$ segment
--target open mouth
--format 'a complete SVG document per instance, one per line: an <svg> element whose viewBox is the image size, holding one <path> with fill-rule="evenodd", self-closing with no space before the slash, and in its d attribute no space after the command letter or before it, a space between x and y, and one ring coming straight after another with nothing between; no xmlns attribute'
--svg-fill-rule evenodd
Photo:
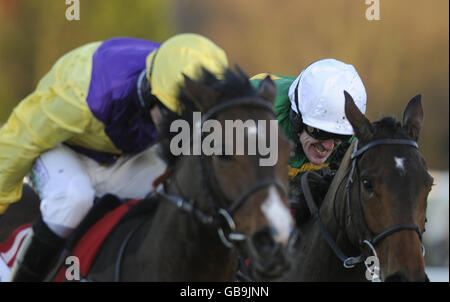
<svg viewBox="0 0 450 302"><path fill-rule="evenodd" d="M314 147L317 152L321 155L324 155L328 153L328 150L324 148L322 144L321 143L317 143L313 145L315 146Z"/></svg>

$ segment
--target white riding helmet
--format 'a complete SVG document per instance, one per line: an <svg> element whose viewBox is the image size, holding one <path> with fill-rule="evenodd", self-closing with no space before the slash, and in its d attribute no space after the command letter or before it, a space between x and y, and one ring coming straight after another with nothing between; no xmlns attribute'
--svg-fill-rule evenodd
<svg viewBox="0 0 450 302"><path fill-rule="evenodd" d="M298 114L300 113L304 124L335 134L348 135L353 135L353 130L345 115L345 101L344 90L350 94L359 110L364 114L366 110L366 91L361 79L353 66L334 59L325 59L314 62L304 70L300 74L290 87L289 92L289 96L292 110Z"/></svg>

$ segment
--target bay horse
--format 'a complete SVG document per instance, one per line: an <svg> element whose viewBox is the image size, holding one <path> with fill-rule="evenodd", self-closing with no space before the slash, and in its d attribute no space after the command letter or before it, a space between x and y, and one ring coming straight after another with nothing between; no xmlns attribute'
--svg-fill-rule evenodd
<svg viewBox="0 0 450 302"><path fill-rule="evenodd" d="M185 77L185 86L180 91L180 101L185 109L181 117L168 111L163 112L165 119L162 129L166 136L161 142L161 155L167 163L172 176L165 182L164 190L152 191L144 207L135 206L136 210L144 210L144 214L135 216L118 224L104 242L84 280L91 281L235 281L238 267L238 257L251 259L252 267L249 275L256 280L271 280L280 276L290 265L286 245L296 238L290 234L295 225L289 213L286 194L287 182L288 150L292 145L277 127L276 148L287 152L280 152L274 166L260 166L259 161L264 155L209 155L189 156L185 155L175 156L169 151L169 142L175 134L169 131L173 121L179 119L187 121L192 129L195 125L191 113L199 111L204 114L201 124L214 118L222 125L228 120L243 120L266 121L275 120L273 105L276 94L276 87L269 77L261 82L257 90L252 87L246 74L238 68L236 73L228 69L223 79L218 79L204 69L202 79L195 81ZM6 239L11 232L19 226L32 221L39 215L39 199L29 186L25 186L23 198L12 206L0 220L2 227L2 240ZM70 255L70 251L60 257L59 263L45 279L50 282L63 265L65 256ZM235 135L231 141L223 135L222 148L229 143L236 149ZM272 138L267 127L265 138L258 136L265 144ZM244 136L246 144L255 132L247 129Z"/></svg>
<svg viewBox="0 0 450 302"><path fill-rule="evenodd" d="M207 155L203 153L198 156L180 155L175 157L168 149L169 141L174 134L167 130L173 121L181 118L167 111L164 115L167 121L163 127L168 135L161 152L172 171L163 191L155 192L151 197L159 204L153 217L139 224L131 222L118 225L105 241L85 279L95 281L235 281L238 264L238 256L247 257L254 263L251 275L257 280L270 280L279 276L290 266L286 248L294 223L289 213L286 195L288 152L279 152L278 160L274 166L259 166L260 155ZM182 119L188 122L191 128L201 126L207 120L215 118L223 127L226 120L262 120L267 121L275 119L272 108L277 86L268 78L262 81L258 89L254 89L243 71L234 72L228 69L223 79L218 79L204 69L201 80L192 80L186 76L179 98L184 107ZM279 150L288 150L290 145L286 137L277 129ZM194 125L192 113L201 111L203 118L200 125ZM223 149L225 144L236 143L223 137L223 146L214 146ZM245 141L249 140L252 131L245 131ZM123 245L124 238L128 236L127 245ZM119 249L122 253L118 260Z"/></svg>
<svg viewBox="0 0 450 302"><path fill-rule="evenodd" d="M311 178L320 178L319 174L311 173L302 175L302 184L311 216L298 227L299 234L297 264L281 279L291 281L427 281L421 239L425 230L427 198L433 184L433 179L428 172L426 163L418 148L417 143L423 120L423 112L420 94L409 102L404 111L402 124L392 117L386 117L372 123L361 113L349 93L345 92L345 113L354 130L356 139L346 153L342 162L319 209L311 198L308 182Z"/></svg>

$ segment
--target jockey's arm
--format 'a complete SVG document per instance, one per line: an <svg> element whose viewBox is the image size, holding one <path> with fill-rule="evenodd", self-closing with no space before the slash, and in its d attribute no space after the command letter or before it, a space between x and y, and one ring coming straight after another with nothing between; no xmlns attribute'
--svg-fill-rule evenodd
<svg viewBox="0 0 450 302"><path fill-rule="evenodd" d="M23 179L30 171L35 159L42 153L71 138L74 134L83 132L88 122L87 108L83 107L77 99L73 97L78 88L73 84L59 85L55 84L51 86L40 85L37 90L25 98L13 111L5 125L0 130L0 215L6 210L10 203L17 201L21 198Z"/></svg>

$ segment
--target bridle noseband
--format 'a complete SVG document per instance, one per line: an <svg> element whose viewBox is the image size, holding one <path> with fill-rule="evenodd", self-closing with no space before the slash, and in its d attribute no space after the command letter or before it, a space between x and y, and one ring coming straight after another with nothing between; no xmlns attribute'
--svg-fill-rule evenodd
<svg viewBox="0 0 450 302"><path fill-rule="evenodd" d="M269 186L274 185L286 196L286 190L282 182L277 179L264 179L252 185L233 201L229 200L221 188L212 167L211 158L206 156L202 152L200 156L201 174L202 181L206 198L215 209L215 213L211 215L203 212L194 206L195 202L192 200L187 200L183 197L166 193L158 190L156 194L173 203L179 208L186 212L193 214L201 223L214 225L222 242L226 247L230 248L234 247L234 242L245 241L246 235L236 232L236 225L232 216L243 204L253 194ZM201 130L204 123L208 120L216 116L220 113L228 109L235 107L244 106L258 107L268 111L275 117L272 105L268 102L253 98L239 98L232 100L223 102L213 107L202 116L200 127Z"/></svg>
<svg viewBox="0 0 450 302"><path fill-rule="evenodd" d="M414 140L400 139L390 139L387 138L375 140L358 149L358 139L354 145L354 150L351 156L351 168L348 180L346 186L346 205L349 212L348 217L356 232L360 246L367 245L375 255L375 246L385 238L397 232L404 230L412 230L417 233L421 242L422 242L422 232L417 224L407 223L398 224L390 227L376 235L368 228L360 198L358 204L362 214L362 218L366 233L370 233L369 238L364 238L354 222L354 216L352 211L351 192L357 172L357 161L360 156L369 149L379 145L401 145L410 146L418 149L418 145ZM338 258L342 261L345 268L351 268L355 265L364 261L363 254L355 257L349 257L345 255L328 232L320 217L319 212L312 197L308 182L308 176L317 176L317 174L310 174L310 170L303 175L301 180L303 189L307 203L312 215L329 245ZM422 243L422 252L426 253Z"/></svg>

